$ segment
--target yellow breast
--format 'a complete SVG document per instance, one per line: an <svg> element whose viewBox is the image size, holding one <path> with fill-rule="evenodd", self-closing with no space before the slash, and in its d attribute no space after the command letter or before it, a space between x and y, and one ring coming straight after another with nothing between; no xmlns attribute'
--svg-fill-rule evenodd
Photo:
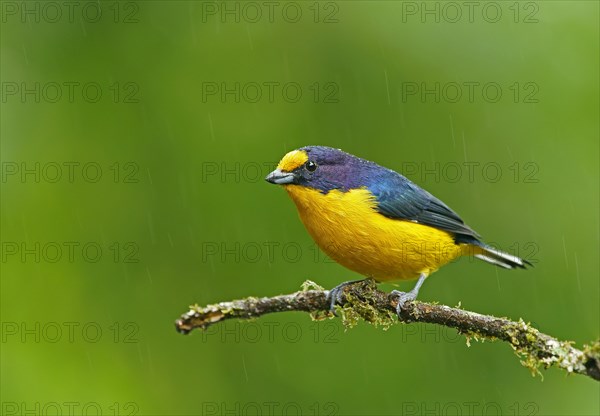
<svg viewBox="0 0 600 416"><path fill-rule="evenodd" d="M429 274L462 254L464 248L454 243L453 237L449 233L424 225L413 222L388 218L377 212L373 195L367 189L357 189L346 192L334 190L324 194L317 190L296 185L287 185L285 188L297 206L301 220L312 237L323 251L334 260L351 270L380 281L388 281L417 278L421 273Z"/></svg>

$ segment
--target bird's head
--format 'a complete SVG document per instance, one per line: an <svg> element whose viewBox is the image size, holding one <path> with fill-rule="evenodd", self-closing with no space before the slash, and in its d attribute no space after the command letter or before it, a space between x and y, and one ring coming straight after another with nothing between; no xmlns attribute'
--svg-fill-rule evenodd
<svg viewBox="0 0 600 416"><path fill-rule="evenodd" d="M280 161L276 169L265 178L270 183L281 185L297 185L317 189L324 193L334 189L346 190L365 186L365 177L375 165L374 163L358 158L341 150L323 146L307 146L287 153Z"/></svg>

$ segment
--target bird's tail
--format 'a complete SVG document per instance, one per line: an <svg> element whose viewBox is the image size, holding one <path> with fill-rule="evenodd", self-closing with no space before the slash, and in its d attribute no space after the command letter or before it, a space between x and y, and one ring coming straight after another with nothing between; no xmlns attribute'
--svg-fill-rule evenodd
<svg viewBox="0 0 600 416"><path fill-rule="evenodd" d="M472 252L475 257L482 260L500 267L508 269L521 268L525 268L528 266L532 266L532 264L526 260L508 253L498 250L483 243L478 241L477 243L472 245Z"/></svg>

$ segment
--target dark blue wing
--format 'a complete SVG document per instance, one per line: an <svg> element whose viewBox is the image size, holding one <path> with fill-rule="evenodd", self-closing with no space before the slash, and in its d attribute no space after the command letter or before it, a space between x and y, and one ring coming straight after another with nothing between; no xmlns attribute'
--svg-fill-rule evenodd
<svg viewBox="0 0 600 416"><path fill-rule="evenodd" d="M450 208L440 200L396 172L386 169L385 173L381 172L376 181L372 182L368 188L375 195L378 205L377 209L380 213L390 218L407 220L430 226L454 234L458 240L470 241L471 237L477 240L481 237L473 230Z"/></svg>

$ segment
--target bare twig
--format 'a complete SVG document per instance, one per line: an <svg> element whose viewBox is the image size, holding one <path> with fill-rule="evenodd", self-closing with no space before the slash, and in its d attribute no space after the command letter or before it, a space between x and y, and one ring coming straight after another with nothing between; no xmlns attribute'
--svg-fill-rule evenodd
<svg viewBox="0 0 600 416"><path fill-rule="evenodd" d="M572 373L585 375L600 382L600 341L596 341L581 350L573 347L570 341L562 341L540 332L522 320L514 321L436 304L414 301L406 304L401 315L401 321L407 323L411 322L432 323L456 329L468 338L501 340L509 343L521 359L521 363L532 370L534 374L539 373L539 368L555 366ZM253 297L210 305L204 307L194 306L176 321L176 327L179 332L186 334L196 328L205 329L209 326L230 319L253 319L269 313L291 311L309 312L314 319L323 319L333 316L328 313L329 305L327 298L329 292L308 281L303 290L286 295L258 298ZM345 288L338 310L346 326L354 326L360 317L371 324L389 326L397 321L395 310L397 302L395 297L377 289L374 283L366 281Z"/></svg>

